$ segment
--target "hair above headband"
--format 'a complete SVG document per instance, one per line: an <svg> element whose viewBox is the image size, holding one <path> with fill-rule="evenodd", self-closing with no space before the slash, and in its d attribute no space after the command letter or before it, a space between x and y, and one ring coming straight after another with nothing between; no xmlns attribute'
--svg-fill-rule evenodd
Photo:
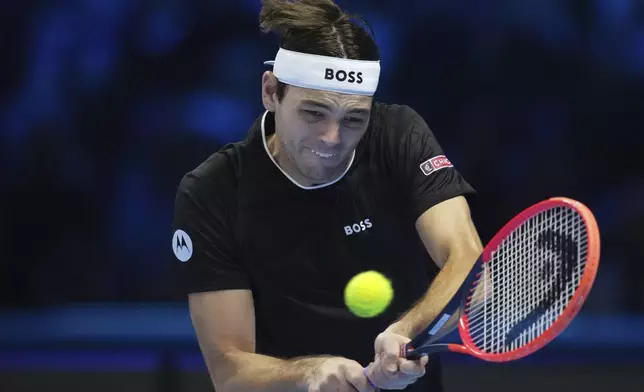
<svg viewBox="0 0 644 392"><path fill-rule="evenodd" d="M264 62L264 64L273 66L273 72L280 82L299 87L350 94L371 96L375 94L378 85L380 73L380 61L357 60L297 52L280 48L274 60Z"/></svg>

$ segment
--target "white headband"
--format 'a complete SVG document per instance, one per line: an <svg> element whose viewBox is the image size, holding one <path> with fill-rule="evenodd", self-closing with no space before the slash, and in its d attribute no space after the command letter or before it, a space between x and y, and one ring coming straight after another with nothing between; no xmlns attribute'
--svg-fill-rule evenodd
<svg viewBox="0 0 644 392"><path fill-rule="evenodd" d="M372 61L358 60L316 55L292 51L280 48L274 61L267 61L263 64L273 65L273 73L281 82L299 87L337 92L341 93L372 96L376 91L378 85L380 70L379 61Z"/></svg>

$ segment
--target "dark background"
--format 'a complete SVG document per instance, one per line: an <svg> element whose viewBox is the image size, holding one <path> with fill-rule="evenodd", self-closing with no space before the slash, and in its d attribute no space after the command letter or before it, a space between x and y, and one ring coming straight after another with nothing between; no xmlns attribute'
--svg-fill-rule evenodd
<svg viewBox="0 0 644 392"><path fill-rule="evenodd" d="M53 389L109 391L209 390L187 313L185 296L178 291L172 275L171 224L175 191L181 176L225 143L241 139L255 117L261 114L260 81L264 60L272 59L278 47L275 37L260 35L258 27L259 0L121 0L9 1L0 2L0 371L0 390L9 392ZM644 155L644 2L636 0L532 0L346 1L339 2L349 11L362 14L370 21L381 49L383 70L377 98L385 102L408 104L424 116L450 158L479 193L472 205L475 222L485 243L518 211L549 196L570 196L588 205L596 215L602 235L601 267L594 289L579 318L547 350L511 366L476 362L459 357L449 358L446 375L453 391L466 389L465 383L489 390L582 390L615 390L644 390Z"/></svg>

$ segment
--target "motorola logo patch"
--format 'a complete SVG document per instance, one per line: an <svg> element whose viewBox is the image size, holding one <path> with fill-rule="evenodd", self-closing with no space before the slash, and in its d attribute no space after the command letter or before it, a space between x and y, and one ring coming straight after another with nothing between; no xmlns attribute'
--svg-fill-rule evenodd
<svg viewBox="0 0 644 392"><path fill-rule="evenodd" d="M191 257L193 253L193 244L191 239L187 233L182 230L176 230L173 236L172 244L174 255L175 253L176 258L182 262L188 261Z"/></svg>

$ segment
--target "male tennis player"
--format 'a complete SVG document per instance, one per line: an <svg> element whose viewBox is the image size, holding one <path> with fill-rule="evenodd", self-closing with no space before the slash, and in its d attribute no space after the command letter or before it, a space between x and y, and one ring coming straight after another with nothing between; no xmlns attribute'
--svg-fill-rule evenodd
<svg viewBox="0 0 644 392"><path fill-rule="evenodd" d="M186 278L191 316L213 382L218 392L274 391L371 391L375 388L441 392L442 385L438 359L411 361L399 358L400 347L427 325L454 294L482 249L464 195L474 192L449 161L423 119L411 107L373 102L380 75L378 48L370 35L330 0L265 0L260 16L261 29L283 37L271 70L262 74L261 97L266 111L257 117L245 140L226 146L189 173L181 181L176 198L173 249ZM375 318L360 318L348 312L343 301L343 289L352 276L366 270L378 270L391 280L396 294L387 312Z"/></svg>

